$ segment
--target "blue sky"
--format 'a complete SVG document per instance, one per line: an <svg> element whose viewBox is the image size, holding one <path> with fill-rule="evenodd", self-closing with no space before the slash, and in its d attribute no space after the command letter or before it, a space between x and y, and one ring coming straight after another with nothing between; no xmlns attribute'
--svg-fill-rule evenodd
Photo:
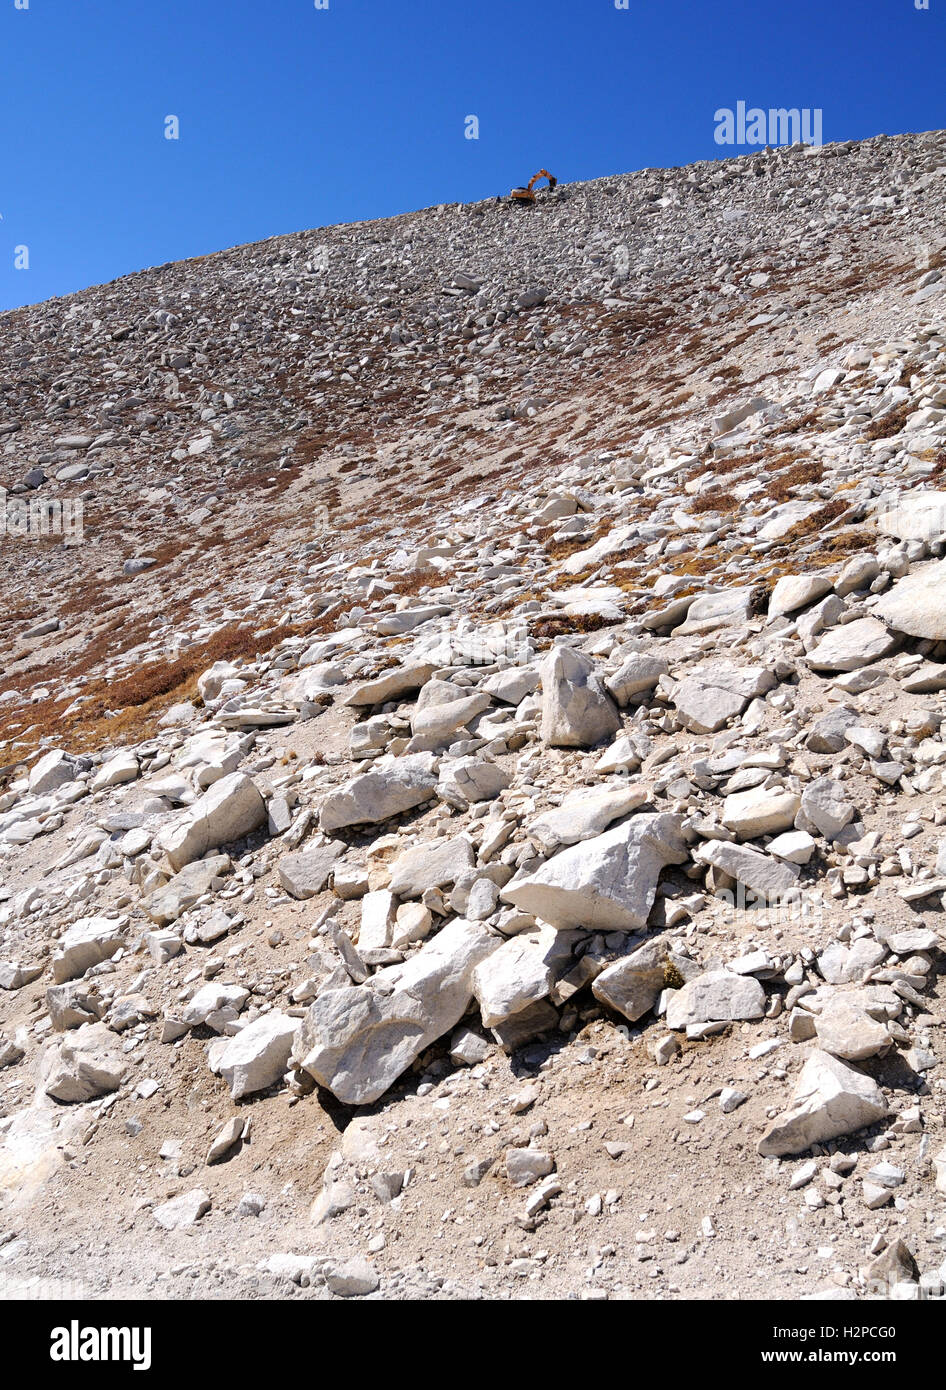
<svg viewBox="0 0 946 1390"><path fill-rule="evenodd" d="M610 0L330 0L323 10L312 0L18 0L0 0L0 111L3 132L0 201L0 308L14 307L117 278L133 270L309 227L390 215L443 201L470 200L506 192L545 164L565 182L740 153L714 144L714 111L745 101L749 106L822 108L825 141L946 126L946 0L918 11L915 0L631 0L626 11ZM479 140L463 138L468 115L479 118ZM165 139L167 116L180 119L180 139ZM17 247L28 247L28 269L14 269Z"/></svg>

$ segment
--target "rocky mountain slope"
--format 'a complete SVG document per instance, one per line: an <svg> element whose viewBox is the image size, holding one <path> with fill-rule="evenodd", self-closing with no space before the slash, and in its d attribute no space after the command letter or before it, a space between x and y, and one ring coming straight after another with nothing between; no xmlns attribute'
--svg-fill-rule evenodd
<svg viewBox="0 0 946 1390"><path fill-rule="evenodd" d="M0 1271L4 1289L93 1297L644 1298L940 1296L946 1259L943 961L946 866L946 133L936 132L752 156L561 186L526 212L493 201L308 232L157 269L0 317L0 483L7 490L0 625Z"/></svg>

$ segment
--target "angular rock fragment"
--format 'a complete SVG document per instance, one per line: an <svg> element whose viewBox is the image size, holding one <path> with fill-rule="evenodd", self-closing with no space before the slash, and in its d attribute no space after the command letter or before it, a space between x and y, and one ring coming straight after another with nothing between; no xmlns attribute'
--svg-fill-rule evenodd
<svg viewBox="0 0 946 1390"><path fill-rule="evenodd" d="M822 1050L844 1061L856 1062L865 1060L889 1048L892 1040L885 1024L870 1016L868 1003L855 995L842 993L827 1003L815 1017L815 1029L819 1045Z"/></svg>
<svg viewBox="0 0 946 1390"><path fill-rule="evenodd" d="M421 804L431 798L436 788L437 780L431 755L425 753L399 758L386 767L373 769L356 777L324 799L320 813L320 827L326 834L353 825L377 823Z"/></svg>
<svg viewBox="0 0 946 1390"><path fill-rule="evenodd" d="M675 1030L681 1030L692 1024L762 1018L765 1010L765 995L761 984L753 976L735 974L724 969L704 973L671 994L668 1001L665 1021L668 1027Z"/></svg>
<svg viewBox="0 0 946 1390"><path fill-rule="evenodd" d="M458 1024L472 998L472 970L500 944L482 925L458 919L445 927L405 963L380 969L365 986L334 990L319 996L309 1007L292 1049L298 1065L347 1105L368 1104L382 1096L425 1047Z"/></svg>
<svg viewBox="0 0 946 1390"><path fill-rule="evenodd" d="M31 795L42 796L54 791L59 787L75 779L77 771L77 760L60 749L54 749L42 756L33 767L29 775L29 788Z"/></svg>
<svg viewBox="0 0 946 1390"><path fill-rule="evenodd" d="M892 629L911 636L939 641L946 640L946 560L916 569L897 582L889 592L880 599L875 611Z"/></svg>
<svg viewBox="0 0 946 1390"><path fill-rule="evenodd" d="M584 927L594 930L640 930L646 925L662 869L671 864L682 864L688 857L680 817L669 813L639 815L601 835L561 851L532 874L502 890L505 901L559 928Z"/></svg>
<svg viewBox="0 0 946 1390"><path fill-rule="evenodd" d="M18 961L0 960L0 988L9 991L18 990L39 977L43 972L43 965L25 965Z"/></svg>
<svg viewBox="0 0 946 1390"><path fill-rule="evenodd" d="M583 788L568 794L560 806L544 813L528 825L527 830L531 838L548 850L586 840L604 832L612 821L630 814L649 799L649 788L640 784L606 786L590 790Z"/></svg>
<svg viewBox="0 0 946 1390"><path fill-rule="evenodd" d="M311 846L299 853L286 855L279 860L278 875L280 883L293 898L303 900L316 896L326 888L336 863L347 846L341 841L329 840L324 843Z"/></svg>
<svg viewBox="0 0 946 1390"><path fill-rule="evenodd" d="M397 667L372 680L359 684L343 702L350 706L370 706L394 700L420 689L430 679L436 667L431 663L413 663Z"/></svg>
<svg viewBox="0 0 946 1390"><path fill-rule="evenodd" d="M124 943L124 932L119 922L103 917L80 918L69 928L60 940L58 949L53 956L53 977L58 984L81 976L92 966L110 958Z"/></svg>
<svg viewBox="0 0 946 1390"><path fill-rule="evenodd" d="M178 824L161 834L159 842L175 872L214 849L246 837L266 822L266 807L262 796L251 779L238 771L215 782L193 805Z"/></svg>
<svg viewBox="0 0 946 1390"><path fill-rule="evenodd" d="M643 653L632 653L623 662L617 671L605 680L605 686L620 706L625 706L635 696L650 690L656 686L661 676L669 674L669 664L664 658Z"/></svg>
<svg viewBox="0 0 946 1390"><path fill-rule="evenodd" d="M165 1229L171 1231L183 1229L193 1225L211 1209L211 1200L209 1194L202 1189L195 1189L181 1194L173 1199L154 1208L153 1215L157 1223Z"/></svg>
<svg viewBox="0 0 946 1390"><path fill-rule="evenodd" d="M621 728L621 722L616 708L589 658L567 647L556 647L542 663L542 709L541 736L544 743L559 747L590 747L611 736Z"/></svg>
<svg viewBox="0 0 946 1390"><path fill-rule="evenodd" d="M807 654L806 661L815 671L852 671L879 661L896 650L901 640L875 617L864 617L830 629Z"/></svg>
<svg viewBox="0 0 946 1390"><path fill-rule="evenodd" d="M549 927L537 931L522 933L504 942L476 967L473 973L473 993L479 1005L484 1026L492 1027L502 1023L547 996L556 973L570 960L570 950L561 948L560 933Z"/></svg>
<svg viewBox="0 0 946 1390"><path fill-rule="evenodd" d="M814 1051L805 1062L789 1108L770 1124L757 1145L761 1156L781 1156L802 1153L816 1143L821 1143L855 1132L880 1120L887 1114L888 1106L881 1090L869 1076L824 1051Z"/></svg>
<svg viewBox="0 0 946 1390"><path fill-rule="evenodd" d="M739 793L733 793L726 798L723 808L722 817L723 824L744 840L789 829L793 826L802 802L798 794L783 788L769 788L758 787Z"/></svg>
<svg viewBox="0 0 946 1390"><path fill-rule="evenodd" d="M154 891L142 904L149 916L160 925L166 925L173 922L195 905L200 897L212 890L216 880L222 879L232 864L227 855L216 855L188 864L162 887Z"/></svg>
<svg viewBox="0 0 946 1390"><path fill-rule="evenodd" d="M87 1023L67 1035L57 1044L52 1045L44 1057L42 1065L42 1085L47 1095L63 1103L83 1102L119 1089L128 1069L128 1062L121 1050L117 1035L101 1023Z"/></svg>
<svg viewBox="0 0 946 1390"><path fill-rule="evenodd" d="M298 1023L296 1019L277 1011L263 1015L250 1023L230 1040L217 1060L217 1070L230 1087L232 1099L236 1100L268 1088L281 1078L286 1071Z"/></svg>
<svg viewBox="0 0 946 1390"><path fill-rule="evenodd" d="M721 870L746 888L763 902L776 903L798 893L798 869L788 863L778 861L767 855L748 846L718 841L709 841L694 848L694 858Z"/></svg>
<svg viewBox="0 0 946 1390"><path fill-rule="evenodd" d="M595 998L620 1013L631 1022L636 1022L654 1007L667 984L669 963L667 949L661 942L656 941L645 943L629 954L608 966L595 977L591 988Z"/></svg>
<svg viewBox="0 0 946 1390"><path fill-rule="evenodd" d="M436 794L447 804L459 810L465 810L473 803L491 801L511 784L512 776L496 762L489 758L470 755L456 758L445 759L441 765Z"/></svg>
<svg viewBox="0 0 946 1390"><path fill-rule="evenodd" d="M757 667L740 668L725 662L715 662L699 668L677 683L673 690L672 698L681 723L695 733L715 732L744 711L750 701L765 694L777 684L775 676L765 668Z"/></svg>
<svg viewBox="0 0 946 1390"><path fill-rule="evenodd" d="M688 609L685 620L674 632L675 636L702 634L715 631L720 628L745 623L751 614L756 592L752 587L723 590L719 593L698 597Z"/></svg>
<svg viewBox="0 0 946 1390"><path fill-rule="evenodd" d="M844 785L827 775L817 779L805 787L795 822L796 829L823 836L827 839L835 839L855 816L855 805L848 799Z"/></svg>
<svg viewBox="0 0 946 1390"><path fill-rule="evenodd" d="M390 891L398 897L405 900L419 897L430 887L438 888L453 884L475 863L471 842L464 835L451 838L442 838L422 843L406 851L395 860L391 867Z"/></svg>

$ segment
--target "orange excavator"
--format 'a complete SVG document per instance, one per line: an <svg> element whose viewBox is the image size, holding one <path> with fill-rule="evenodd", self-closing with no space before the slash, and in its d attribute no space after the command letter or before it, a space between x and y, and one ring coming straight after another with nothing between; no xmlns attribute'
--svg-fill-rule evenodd
<svg viewBox="0 0 946 1390"><path fill-rule="evenodd" d="M533 205L536 201L535 185L544 178L548 180L548 191L553 190L557 184L557 179L546 170L542 169L531 179L527 187L518 187L511 190L510 197L511 201L520 207Z"/></svg>

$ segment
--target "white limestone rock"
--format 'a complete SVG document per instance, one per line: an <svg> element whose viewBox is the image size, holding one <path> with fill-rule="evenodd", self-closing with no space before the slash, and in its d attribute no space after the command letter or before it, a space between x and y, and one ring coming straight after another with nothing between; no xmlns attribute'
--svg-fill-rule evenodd
<svg viewBox="0 0 946 1390"><path fill-rule="evenodd" d="M768 612L770 618L794 613L825 596L833 587L831 578L821 574L782 576L777 582L770 598Z"/></svg>
<svg viewBox="0 0 946 1390"><path fill-rule="evenodd" d="M743 885L764 904L778 902L797 894L799 870L794 865L774 859L769 855L745 845L713 840L697 846L693 853L695 859L719 869Z"/></svg>
<svg viewBox="0 0 946 1390"><path fill-rule="evenodd" d="M41 1064L42 1089L54 1099L64 1103L80 1103L119 1089L128 1069L128 1060L122 1052L118 1035L101 1023L87 1023L71 1031L46 1051Z"/></svg>
<svg viewBox="0 0 946 1390"><path fill-rule="evenodd" d="M880 1120L888 1113L887 1103L878 1085L867 1075L826 1052L818 1050L811 1053L803 1068L789 1108L771 1123L758 1143L757 1149L761 1156L783 1156L802 1153L816 1143L822 1143L855 1132Z"/></svg>
<svg viewBox="0 0 946 1390"><path fill-rule="evenodd" d="M752 839L762 835L788 830L793 826L802 802L799 794L784 788L767 788L760 786L745 791L731 794L725 798L722 815L722 824L743 839Z"/></svg>
<svg viewBox="0 0 946 1390"><path fill-rule="evenodd" d="M649 788L640 783L608 786L591 789L581 788L567 795L560 806L545 812L526 827L528 835L547 850L589 839L604 832L613 821L630 814L649 799Z"/></svg>
<svg viewBox="0 0 946 1390"><path fill-rule="evenodd" d="M80 977L92 966L111 958L124 943L124 933L122 924L115 920L96 916L79 919L69 928L61 939L52 961L53 977L57 984Z"/></svg>
<svg viewBox="0 0 946 1390"><path fill-rule="evenodd" d="M806 661L815 671L842 672L853 671L881 660L896 650L900 641L887 627L875 617L864 617L832 628L807 652Z"/></svg>
<svg viewBox="0 0 946 1390"><path fill-rule="evenodd" d="M471 841L463 835L423 842L401 854L393 863L391 869L390 891L401 899L407 900L419 897L429 888L441 888L454 883L475 864Z"/></svg>
<svg viewBox="0 0 946 1390"><path fill-rule="evenodd" d="M765 993L760 983L753 976L737 974L726 970L716 970L704 973L671 994L668 1001L665 1021L668 1027L676 1031L682 1030L692 1024L762 1018L765 1010Z"/></svg>
<svg viewBox="0 0 946 1390"><path fill-rule="evenodd" d="M175 872L212 850L246 837L267 821L265 801L253 781L242 773L234 772L214 783L188 810L181 821L161 834L158 841Z"/></svg>
<svg viewBox="0 0 946 1390"><path fill-rule="evenodd" d="M347 1105L370 1104L384 1094L427 1046L453 1028L464 1015L472 998L472 977L475 967L500 945L483 925L456 918L405 963L380 969L366 985L332 990L315 998L300 1026L292 1052L300 1067Z"/></svg>
<svg viewBox="0 0 946 1390"><path fill-rule="evenodd" d="M728 662L712 662L695 670L675 685L671 696L680 721L684 727L695 733L715 732L745 710L751 700L759 698L775 687L777 681L773 673L764 667L738 667Z"/></svg>
<svg viewBox="0 0 946 1390"><path fill-rule="evenodd" d="M570 943L561 941L562 934L551 927L544 927L532 932L524 932L504 942L476 967L473 973L473 992L481 1011L483 1025L488 1028L500 1024L539 1000L547 997L557 971L570 957Z"/></svg>
<svg viewBox="0 0 946 1390"><path fill-rule="evenodd" d="M433 796L437 783L434 760L428 752L397 759L385 767L377 767L352 779L341 788L327 796L320 810L320 827L326 834L352 825L377 823L421 804Z"/></svg>
<svg viewBox="0 0 946 1390"><path fill-rule="evenodd" d="M286 1072L295 1034L298 1026L298 1020L277 1010L262 1015L237 1033L227 1044L217 1061L217 1070L229 1086L232 1099L237 1100L266 1089L279 1080Z"/></svg>
<svg viewBox="0 0 946 1390"><path fill-rule="evenodd" d="M875 611L891 628L914 637L939 641L946 640L946 560L917 568L896 583L890 591L880 599Z"/></svg>
<svg viewBox="0 0 946 1390"><path fill-rule="evenodd" d="M542 705L541 738L545 744L557 747L591 747L616 733L622 727L618 712L595 670L594 664L586 655L562 646L553 649L542 663Z"/></svg>
<svg viewBox="0 0 946 1390"><path fill-rule="evenodd" d="M194 1225L211 1209L211 1198L205 1190L198 1188L182 1194L154 1208L153 1215L156 1222L167 1231L174 1231L184 1229Z"/></svg>
<svg viewBox="0 0 946 1390"><path fill-rule="evenodd" d="M645 926L654 901L660 873L667 865L685 863L687 856L680 817L670 813L641 814L601 835L560 851L533 873L506 886L500 896L515 907L561 929L583 927L594 930L639 930Z"/></svg>

